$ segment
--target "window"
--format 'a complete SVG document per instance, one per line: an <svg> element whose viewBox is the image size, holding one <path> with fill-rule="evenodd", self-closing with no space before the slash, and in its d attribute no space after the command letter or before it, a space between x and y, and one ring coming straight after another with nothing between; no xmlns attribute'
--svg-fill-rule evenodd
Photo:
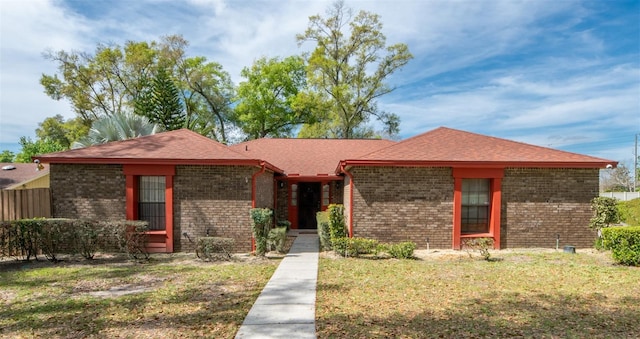
<svg viewBox="0 0 640 339"><path fill-rule="evenodd" d="M165 205L165 189L166 185L164 176L139 176L138 205L138 219L149 222L149 230L165 230L166 226Z"/></svg>
<svg viewBox="0 0 640 339"><path fill-rule="evenodd" d="M330 185L327 183L328 184L324 184L322 190L322 205L324 206L328 206L330 203Z"/></svg>
<svg viewBox="0 0 640 339"><path fill-rule="evenodd" d="M297 193L298 195L297 188L297 184L292 184L291 187L291 206L297 206Z"/></svg>
<svg viewBox="0 0 640 339"><path fill-rule="evenodd" d="M461 227L462 234L489 233L490 190L490 179L462 179L462 194Z"/></svg>

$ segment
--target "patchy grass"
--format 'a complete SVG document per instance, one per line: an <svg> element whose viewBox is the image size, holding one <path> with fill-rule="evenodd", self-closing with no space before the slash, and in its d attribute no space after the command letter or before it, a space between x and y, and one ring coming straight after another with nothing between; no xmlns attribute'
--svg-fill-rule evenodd
<svg viewBox="0 0 640 339"><path fill-rule="evenodd" d="M613 265L608 253L589 252L572 255L560 252L507 252L493 253L504 260L490 262L469 258L466 254L428 255L418 260L382 260L322 258L320 262L316 311L318 337L377 338L397 337L406 338L437 338L518 337L585 338L636 337L640 331L640 282L640 269Z"/></svg>
<svg viewBox="0 0 640 339"><path fill-rule="evenodd" d="M140 338L156 337L171 338L207 337L233 338L253 303L276 268L278 260L251 260L242 262L206 263L190 259L193 255L155 256L150 263L139 263L123 260L100 260L95 263L71 260L57 265L46 263L22 263L18 266L0 265L0 337L10 337L83 338L87 337Z"/></svg>

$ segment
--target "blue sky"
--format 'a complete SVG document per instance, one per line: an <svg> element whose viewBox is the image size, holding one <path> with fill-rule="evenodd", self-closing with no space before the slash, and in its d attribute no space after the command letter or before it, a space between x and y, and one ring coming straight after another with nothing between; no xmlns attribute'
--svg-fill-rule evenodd
<svg viewBox="0 0 640 339"><path fill-rule="evenodd" d="M398 89L379 100L379 108L401 116L401 138L409 137L440 126L444 126L632 163L634 134L640 133L640 1L507 0L503 1L423 1L413 0L377 1L346 1L349 7L380 13L388 43L406 42L415 57L405 68L391 77L388 83ZM17 142L20 136L35 136L34 130L45 117L61 114L66 117L74 116L68 104L47 98L39 84L40 74L55 74L55 65L41 57L45 50L72 50L92 52L98 44L156 40L162 35L181 34L190 42L188 56L204 56L223 65L237 84L240 80L240 70L260 57L288 56L312 50L311 43L297 47L295 35L304 31L310 15L324 13L330 1L268 1L178 0L94 1L1 0L0 8L0 147Z"/></svg>

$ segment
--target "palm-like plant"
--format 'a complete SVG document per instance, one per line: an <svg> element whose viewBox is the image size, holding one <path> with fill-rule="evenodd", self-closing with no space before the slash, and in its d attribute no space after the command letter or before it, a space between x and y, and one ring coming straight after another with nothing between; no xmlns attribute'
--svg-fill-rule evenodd
<svg viewBox="0 0 640 339"><path fill-rule="evenodd" d="M81 148L113 141L124 140L157 133L162 130L160 126L151 122L145 117L133 114L120 113L103 117L93 122L90 130L87 136L71 144L73 149Z"/></svg>

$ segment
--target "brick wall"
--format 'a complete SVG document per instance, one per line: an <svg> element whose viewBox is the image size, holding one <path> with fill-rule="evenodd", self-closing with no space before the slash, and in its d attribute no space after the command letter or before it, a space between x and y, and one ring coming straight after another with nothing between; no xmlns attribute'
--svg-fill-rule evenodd
<svg viewBox="0 0 640 339"><path fill-rule="evenodd" d="M556 234L560 234L560 246L569 245L580 247L592 247L596 236L595 232L587 226L591 217L590 200L598 194L599 173L598 169L506 169L502 184L501 239L502 248L533 247L555 248L556 242Z"/></svg>
<svg viewBox="0 0 640 339"><path fill-rule="evenodd" d="M282 189L278 184L277 193L277 199L275 211L276 216L276 220L288 220L288 194L289 184L287 181L283 181L283 185Z"/></svg>
<svg viewBox="0 0 640 339"><path fill-rule="evenodd" d="M273 180L274 176L272 172L265 171L265 172L257 176L256 181L256 208L267 208L274 209L274 182Z"/></svg>
<svg viewBox="0 0 640 339"><path fill-rule="evenodd" d="M430 248L451 248L452 240L452 224L454 184L450 168L373 167L355 167L350 170L354 177L354 236L372 238L384 242L414 241L420 248L426 248L426 238L429 237ZM345 180L344 201L348 203L348 180Z"/></svg>
<svg viewBox="0 0 640 339"><path fill-rule="evenodd" d="M194 242L197 237L206 236L209 229L209 236L229 237L235 239L235 252L247 252L251 250L251 222L249 214L251 207L251 177L258 170L254 167L242 166L176 166L176 175L174 179L174 251L193 251L196 247L183 233L187 233Z"/></svg>
<svg viewBox="0 0 640 339"><path fill-rule="evenodd" d="M52 196L53 212L54 217L63 218L80 218L110 220L126 220L126 197L125 178L121 165L95 165L73 164L51 164L50 169L50 184Z"/></svg>

